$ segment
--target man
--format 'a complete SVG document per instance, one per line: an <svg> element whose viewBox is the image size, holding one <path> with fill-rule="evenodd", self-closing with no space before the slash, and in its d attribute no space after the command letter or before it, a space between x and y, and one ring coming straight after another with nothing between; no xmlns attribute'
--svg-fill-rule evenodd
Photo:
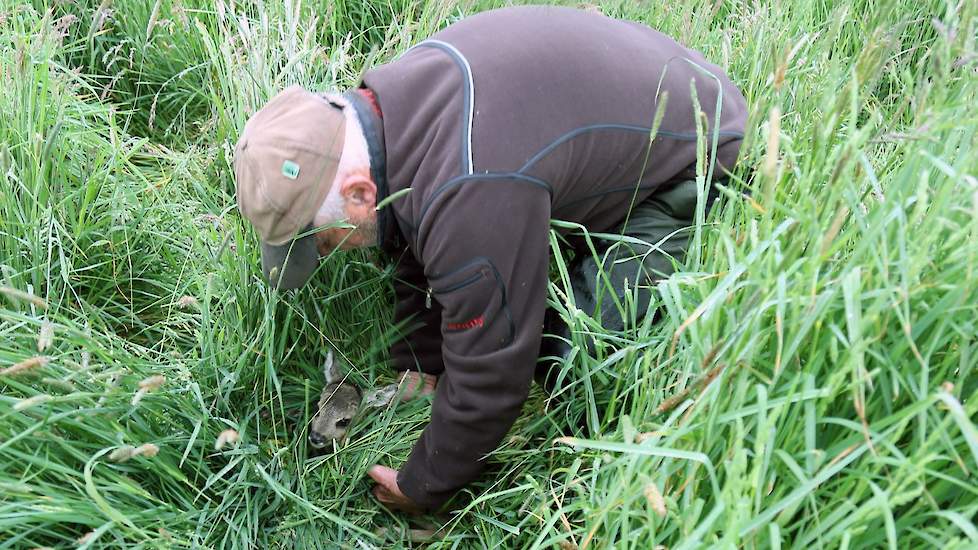
<svg viewBox="0 0 978 550"><path fill-rule="evenodd" d="M615 328L625 325L595 276L600 268L611 271L611 286L618 295L672 270L672 258L682 255L697 196L695 181L697 121L692 90L703 110L714 178L722 177L735 163L747 113L742 95L718 67L649 27L567 8L533 6L501 9L471 16L441 31L392 62L367 71L359 88L343 94L313 94L295 86L279 94L249 120L236 147L235 164L239 207L261 235L263 271L277 288L300 287L317 267L319 256L337 248L380 246L396 264L396 320L411 331L390 349L394 368L422 372L429 384L438 376L430 422L400 472L377 465L369 473L379 484L373 493L389 507L410 511L438 508L482 470L484 457L497 446L518 416L532 381L545 321L551 218L574 222L591 232L619 232L659 246L630 244L622 262L602 264L583 249L573 267L576 306Z"/></svg>

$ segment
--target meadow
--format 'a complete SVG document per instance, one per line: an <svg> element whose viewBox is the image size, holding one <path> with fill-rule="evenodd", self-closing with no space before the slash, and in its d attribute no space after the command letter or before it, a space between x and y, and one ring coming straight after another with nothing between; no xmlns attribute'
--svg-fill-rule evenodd
<svg viewBox="0 0 978 550"><path fill-rule="evenodd" d="M506 442L488 458L490 470L440 513L414 521L388 512L372 499L364 472L371 464L400 465L424 426L429 404L420 401L362 416L341 446L314 456L306 443L306 428L323 382L321 364L330 346L354 364L350 378L364 387L391 381L385 349L392 336L390 268L372 251L326 257L311 284L298 291L272 291L261 279L257 236L236 210L230 152L245 121L270 96L291 83L322 90L355 86L364 67L384 62L463 15L507 4L498 0L289 0L284 2L176 0L0 1L0 548L382 548L410 546L409 529L435 529L431 548L975 548L978 533L978 3L961 0L738 0L568 3L657 27L726 68L752 109L742 160L718 208L699 218L691 250L680 270L653 288L659 322L644 321L624 332L608 332L573 306L561 260L556 260L549 300L579 332L598 341L560 363L560 389L551 396L536 388Z"/></svg>

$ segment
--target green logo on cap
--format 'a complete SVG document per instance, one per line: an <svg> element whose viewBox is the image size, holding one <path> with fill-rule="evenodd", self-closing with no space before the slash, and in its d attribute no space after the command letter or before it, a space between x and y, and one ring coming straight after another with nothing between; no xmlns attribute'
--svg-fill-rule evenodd
<svg viewBox="0 0 978 550"><path fill-rule="evenodd" d="M290 160L284 160L282 167L282 172L283 176L293 180L297 179L300 171L300 166L296 163Z"/></svg>

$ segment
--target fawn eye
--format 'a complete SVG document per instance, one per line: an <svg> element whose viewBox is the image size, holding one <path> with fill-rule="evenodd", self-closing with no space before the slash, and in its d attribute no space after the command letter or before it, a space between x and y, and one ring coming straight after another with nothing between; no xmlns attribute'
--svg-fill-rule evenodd
<svg viewBox="0 0 978 550"><path fill-rule="evenodd" d="M336 422L336 426L340 428L344 428L348 427L350 423L350 419L348 418L344 418L346 419L341 419Z"/></svg>

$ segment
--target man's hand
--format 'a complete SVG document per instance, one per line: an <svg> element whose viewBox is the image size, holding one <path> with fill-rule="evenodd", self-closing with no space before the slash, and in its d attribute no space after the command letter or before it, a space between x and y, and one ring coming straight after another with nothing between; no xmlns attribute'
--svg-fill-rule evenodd
<svg viewBox="0 0 978 550"><path fill-rule="evenodd" d="M379 465L374 465L366 472L377 483L372 492L376 499L389 509L403 512L414 515L420 514L423 509L402 493L397 483L397 470ZM437 376L413 371L405 371L398 383L397 400L403 402L434 393L438 380Z"/></svg>
<svg viewBox="0 0 978 550"><path fill-rule="evenodd" d="M397 483L397 470L392 469L381 465L375 465L370 468L367 473L378 485L372 490L374 497L389 509L403 512L414 515L419 514L424 510L408 497L401 492Z"/></svg>
<svg viewBox="0 0 978 550"><path fill-rule="evenodd" d="M398 393L400 402L405 402L415 398L433 394L437 385L438 377L434 375L413 371L405 371L400 379Z"/></svg>

